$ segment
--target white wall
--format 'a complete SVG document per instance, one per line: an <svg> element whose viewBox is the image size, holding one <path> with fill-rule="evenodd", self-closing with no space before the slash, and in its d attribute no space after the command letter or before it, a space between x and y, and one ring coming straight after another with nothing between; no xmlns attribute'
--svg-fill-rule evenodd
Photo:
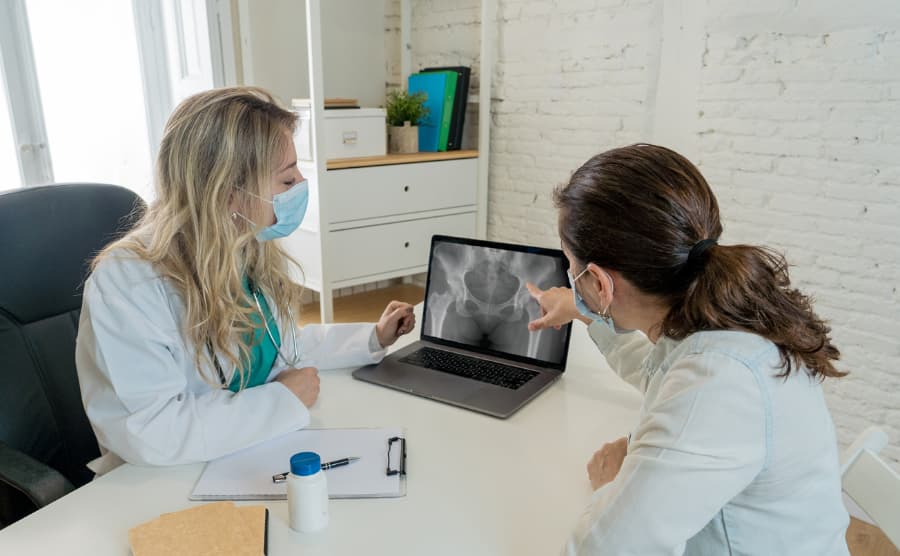
<svg viewBox="0 0 900 556"><path fill-rule="evenodd" d="M243 84L260 86L268 89L284 103L289 104L292 98L309 98L309 88L306 37L305 3L292 0L268 0L264 2L241 0L246 8L241 15L246 17L240 22L242 32Z"/></svg>
<svg viewBox="0 0 900 556"><path fill-rule="evenodd" d="M385 13L383 0L322 0L323 40L323 66L326 97L347 97L359 99L362 106L375 107L384 105L386 74L385 52L382 47L385 31L384 25Z"/></svg>
<svg viewBox="0 0 900 556"><path fill-rule="evenodd" d="M499 0L492 112L489 221L489 238L551 246L559 245L549 192L589 157L605 149L642 140L672 146L698 163L719 198L725 229L723 242L768 244L787 252L795 284L816 297L816 310L832 322L834 339L844 355L839 367L852 372L846 379L826 381L827 398L844 446L869 424L880 424L892 437L886 456L900 462L900 174L900 13L894 0L762 0L752 3L733 0ZM413 63L470 63L477 68L479 9L475 0L413 0ZM397 1L387 0L385 45L396 45ZM388 48L389 82L399 83L397 48Z"/></svg>
<svg viewBox="0 0 900 556"><path fill-rule="evenodd" d="M386 74L385 49L381 48L385 33L384 2L371 0L321 0L324 86L325 96L357 98L363 106L375 107L384 105ZM309 98L309 89L306 38L305 2L296 0L275 0L257 1L243 0L249 17L250 48L244 52L251 64L244 63L245 84L258 85L269 89L284 102L289 104L292 98Z"/></svg>
<svg viewBox="0 0 900 556"><path fill-rule="evenodd" d="M891 435L890 457L900 461L900 248L900 16L895 2L871 1L851 3L823 2L768 1L753 15L737 3L710 13L705 27L706 43L697 91L697 115L693 135L697 143L697 159L719 196L729 242L763 242L783 249L792 263L793 281L817 297L816 310L832 323L834 339L844 355L840 367L852 373L846 379L824 383L842 442L848 442L869 424L881 424Z"/></svg>

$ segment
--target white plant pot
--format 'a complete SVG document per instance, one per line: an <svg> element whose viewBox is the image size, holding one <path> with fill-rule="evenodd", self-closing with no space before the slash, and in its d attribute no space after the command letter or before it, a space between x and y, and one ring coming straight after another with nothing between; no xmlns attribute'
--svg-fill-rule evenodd
<svg viewBox="0 0 900 556"><path fill-rule="evenodd" d="M403 126L389 126L389 153L400 153L405 154L418 152L418 126L412 126L410 121L406 121Z"/></svg>

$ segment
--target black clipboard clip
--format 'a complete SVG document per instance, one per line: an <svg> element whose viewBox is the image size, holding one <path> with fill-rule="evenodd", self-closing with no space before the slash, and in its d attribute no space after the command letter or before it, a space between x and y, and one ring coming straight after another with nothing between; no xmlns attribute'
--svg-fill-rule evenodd
<svg viewBox="0 0 900 556"><path fill-rule="evenodd" d="M406 440L402 437L395 436L388 439L387 454L387 461L386 476L392 476L397 475L406 476ZM394 443L399 443L400 456L397 469L391 469L390 465L391 459L391 450Z"/></svg>

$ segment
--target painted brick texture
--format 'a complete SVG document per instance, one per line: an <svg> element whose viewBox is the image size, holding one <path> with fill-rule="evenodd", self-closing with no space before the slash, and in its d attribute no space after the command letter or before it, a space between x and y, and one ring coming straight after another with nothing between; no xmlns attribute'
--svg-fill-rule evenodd
<svg viewBox="0 0 900 556"><path fill-rule="evenodd" d="M833 1L769 0L751 5L733 0L713 3L681 0L682 29L700 30L688 39L703 42L696 55L662 56L679 38L663 20L670 15L660 0L499 0L493 88L488 226L490 239L557 246L556 216L550 200L551 190L594 153L638 141L654 141L655 130L676 116L657 109L656 94L667 86L663 62L677 65L675 74L692 81L680 85L689 93L679 107L680 150L697 163L718 196L725 229L723 243L767 244L787 254L795 284L816 298L816 310L832 323L834 340L844 355L839 368L852 372L846 379L826 381L825 390L842 446L871 424L882 426L892 438L885 457L900 463L900 196L900 18L886 1L865 0L852 6ZM412 2L412 69L434 64L472 64L477 95L480 2L469 0L417 0ZM388 50L388 87L399 84L399 2L387 0L386 43ZM466 123L476 121L477 104Z"/></svg>

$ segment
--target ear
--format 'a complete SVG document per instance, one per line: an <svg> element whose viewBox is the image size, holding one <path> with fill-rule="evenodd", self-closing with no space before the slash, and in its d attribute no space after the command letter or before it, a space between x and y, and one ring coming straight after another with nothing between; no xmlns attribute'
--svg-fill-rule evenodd
<svg viewBox="0 0 900 556"><path fill-rule="evenodd" d="M236 212L240 213L247 217L255 218L252 213L251 207L248 207L246 203L246 199L242 198L236 190L232 190L229 195L229 201L228 208L229 214Z"/></svg>
<svg viewBox="0 0 900 556"><path fill-rule="evenodd" d="M597 289L596 294L601 303L601 307L608 307L611 305L615 288L613 279L610 272L593 263L589 263L587 267L588 272L596 279L592 281Z"/></svg>

